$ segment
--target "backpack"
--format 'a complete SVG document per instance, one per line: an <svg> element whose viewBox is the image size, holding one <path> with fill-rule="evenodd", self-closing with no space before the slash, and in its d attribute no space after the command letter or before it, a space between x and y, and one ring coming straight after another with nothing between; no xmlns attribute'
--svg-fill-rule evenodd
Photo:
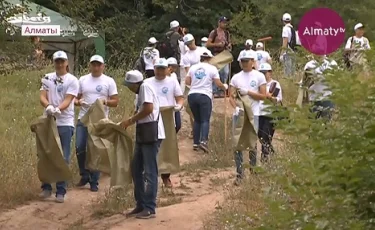
<svg viewBox="0 0 375 230"><path fill-rule="evenodd" d="M213 53L218 53L222 52L225 48L226 47L221 48L215 47L213 48L209 48L209 50ZM215 42L215 40L218 35L217 29L217 27L214 31L212 39L212 42ZM224 32L225 32L226 41L230 40L229 39L229 31L225 30ZM228 45L227 43L226 45Z"/></svg>
<svg viewBox="0 0 375 230"><path fill-rule="evenodd" d="M290 48L294 51L298 50L296 48L301 45L299 39L298 35L293 27L289 27L291 31L291 36L292 34L290 42L288 44Z"/></svg>
<svg viewBox="0 0 375 230"><path fill-rule="evenodd" d="M145 71L145 67L144 54L144 48L143 48L140 55L137 59L134 64L133 69L140 71L142 73L146 72Z"/></svg>
<svg viewBox="0 0 375 230"><path fill-rule="evenodd" d="M159 40L158 44L157 44L156 48L159 52L160 54L160 58L165 58L174 57L175 55L174 49L173 48L171 44L170 38L166 33L163 38Z"/></svg>

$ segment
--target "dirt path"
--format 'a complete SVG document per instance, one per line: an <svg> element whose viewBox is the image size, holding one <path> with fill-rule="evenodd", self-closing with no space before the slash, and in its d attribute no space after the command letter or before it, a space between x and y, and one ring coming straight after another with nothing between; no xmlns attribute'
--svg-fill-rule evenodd
<svg viewBox="0 0 375 230"><path fill-rule="evenodd" d="M150 220L127 219L120 214L105 218L96 219L92 217L93 209L93 205L101 198L105 195L105 191L109 190L109 178L102 178L100 182L100 191L96 193L89 192L88 188L82 189L73 188L68 190L67 198L64 204L56 204L53 199L44 201L34 201L20 207L4 212L0 214L0 229L8 230L39 229L49 230L78 229L147 229L152 228L156 230L173 229L177 227L181 230L189 230L202 229L202 220L209 214L213 212L218 205L223 202L224 197L223 186L231 182L227 179L233 175L233 170L209 170L211 171L183 172L176 175L172 175L172 181L174 187L172 191L164 191L159 188L159 198L165 205L157 209L157 218ZM191 147L192 141L187 136L190 129L188 122L188 115L184 113L183 120L183 128L179 136L180 160L181 164L191 163L199 159L199 153L193 151ZM223 112L222 108L217 109L222 102L219 100L214 103L216 112Z"/></svg>

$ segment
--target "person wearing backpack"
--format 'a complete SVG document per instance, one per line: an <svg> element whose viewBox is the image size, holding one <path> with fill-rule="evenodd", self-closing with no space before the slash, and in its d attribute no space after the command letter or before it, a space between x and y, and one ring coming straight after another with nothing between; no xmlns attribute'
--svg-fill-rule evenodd
<svg viewBox="0 0 375 230"><path fill-rule="evenodd" d="M296 49L300 44L297 31L294 29L292 24L291 23L291 16L289 13L285 13L282 17L282 19L284 26L282 30L282 49L280 57L280 62L281 60L284 64L284 74L289 77L293 76L295 72L295 55Z"/></svg>
<svg viewBox="0 0 375 230"><path fill-rule="evenodd" d="M221 16L218 21L218 27L210 32L206 46L209 50L210 49L214 56L220 53L225 50L230 50L232 49L230 36L229 30L228 32L227 28L229 20L225 16ZM221 82L226 83L229 75L229 64L226 64L219 72ZM220 90L216 85L213 85L213 92L215 97L221 96L220 94L224 95L224 91Z"/></svg>
<svg viewBox="0 0 375 230"><path fill-rule="evenodd" d="M143 58L144 66L145 70L146 78L150 78L154 76L155 76L154 71L154 61L161 56L160 55L159 51L156 49L156 45L157 41L155 37L151 37L148 41L148 46L145 48L143 50L141 54L141 58Z"/></svg>

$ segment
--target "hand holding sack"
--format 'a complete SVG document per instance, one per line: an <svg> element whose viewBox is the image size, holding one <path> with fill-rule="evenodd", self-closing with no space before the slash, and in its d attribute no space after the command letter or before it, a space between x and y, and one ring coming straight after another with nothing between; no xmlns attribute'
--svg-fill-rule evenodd
<svg viewBox="0 0 375 230"><path fill-rule="evenodd" d="M178 104L174 107L174 111L177 112L181 111L183 107L182 105Z"/></svg>
<svg viewBox="0 0 375 230"><path fill-rule="evenodd" d="M246 89L240 88L239 91L242 97L243 96L248 95L248 90Z"/></svg>

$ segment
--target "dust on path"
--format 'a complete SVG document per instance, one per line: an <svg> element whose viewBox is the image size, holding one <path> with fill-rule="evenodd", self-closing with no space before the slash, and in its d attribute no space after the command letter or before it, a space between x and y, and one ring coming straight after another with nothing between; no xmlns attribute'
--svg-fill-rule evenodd
<svg viewBox="0 0 375 230"><path fill-rule="evenodd" d="M177 227L181 230L189 230L202 229L202 222L206 216L213 212L224 200L224 194L223 185L227 185L232 181L227 179L233 176L233 170L222 170L199 171L192 173L182 172L171 177L174 187L171 194L165 193L160 189L159 192L159 199L167 199L172 196L179 201L172 205L162 207L157 209L157 218L148 220L127 219L121 214L101 219L93 219L91 216L93 212L93 205L101 198L105 195L105 191L109 190L109 177L101 178L100 183L100 189L98 193L91 193L88 188L80 189L75 188L67 190L67 198L64 204L56 204L53 199L42 201L34 201L27 204L5 212L0 213L0 229L9 230L26 230L35 229L54 230L73 229L69 227L74 223L80 223L78 229L147 229L152 228L156 230L173 229ZM180 160L181 165L199 160L201 153L192 151L192 140L186 136L190 131L190 125L188 121L188 115L184 112L182 128L179 138ZM214 101L214 110L219 113L229 109L220 108L224 103L219 99Z"/></svg>

